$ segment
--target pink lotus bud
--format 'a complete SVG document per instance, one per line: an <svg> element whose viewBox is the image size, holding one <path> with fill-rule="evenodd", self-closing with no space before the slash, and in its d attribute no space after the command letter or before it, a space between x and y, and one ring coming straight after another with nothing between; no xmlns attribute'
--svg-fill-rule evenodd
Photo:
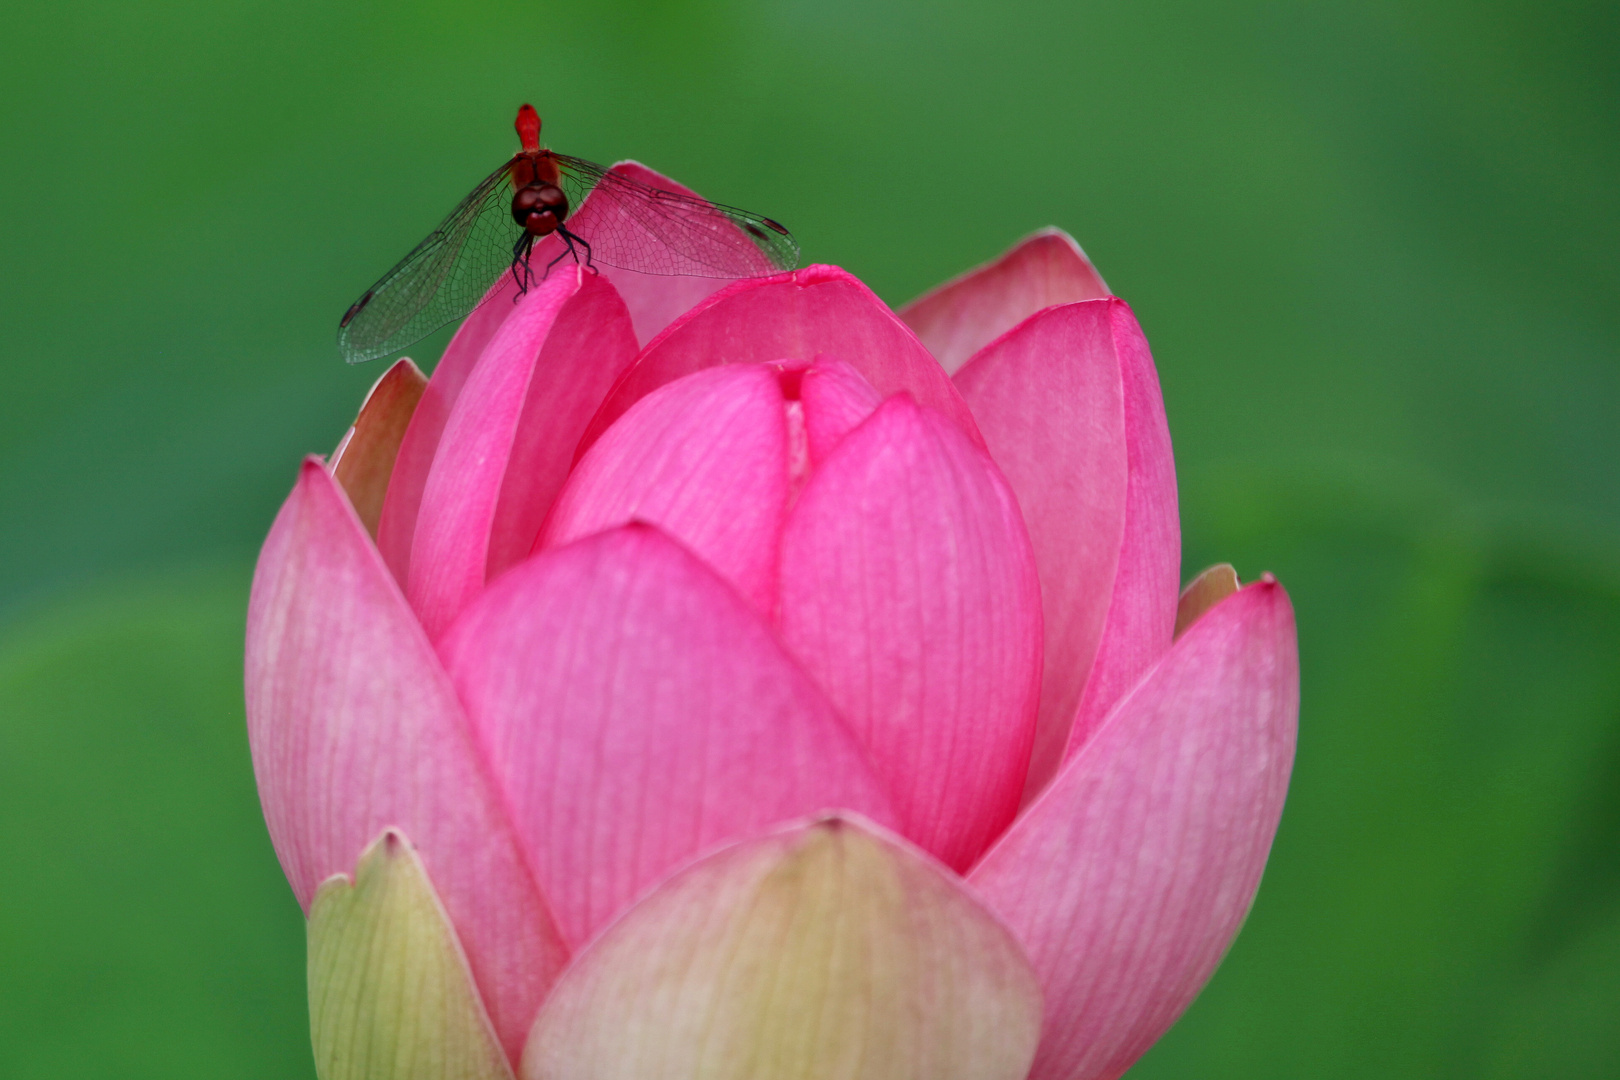
<svg viewBox="0 0 1620 1080"><path fill-rule="evenodd" d="M829 265L722 285L559 265L515 303L485 303L465 323L428 381L403 360L380 380L331 462L308 459L265 544L253 585L245 662L249 733L265 817L288 879L308 915L312 1031L322 1078L1022 1080L1116 1078L1178 1018L1212 973L1252 903L1283 805L1294 749L1298 694L1293 611L1280 584L1212 570L1180 596L1179 528L1170 440L1153 361L1134 317L1065 234L1049 230L895 314L850 274Z"/></svg>

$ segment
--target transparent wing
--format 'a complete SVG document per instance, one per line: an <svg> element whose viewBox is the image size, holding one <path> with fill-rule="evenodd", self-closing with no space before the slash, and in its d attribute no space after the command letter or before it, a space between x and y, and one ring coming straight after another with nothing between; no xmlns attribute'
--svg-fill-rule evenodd
<svg viewBox="0 0 1620 1080"><path fill-rule="evenodd" d="M656 275L737 278L765 276L797 266L800 247L785 227L762 215L645 184L582 159L552 153L574 212L564 223L569 231L587 242L590 260L622 269Z"/></svg>
<svg viewBox="0 0 1620 1080"><path fill-rule="evenodd" d="M491 286L513 263L513 248L523 231L510 217L511 184L507 181L513 164L510 160L478 184L444 221L355 303L341 321L337 341L347 362L358 363L399 351L449 323L463 318L489 295Z"/></svg>

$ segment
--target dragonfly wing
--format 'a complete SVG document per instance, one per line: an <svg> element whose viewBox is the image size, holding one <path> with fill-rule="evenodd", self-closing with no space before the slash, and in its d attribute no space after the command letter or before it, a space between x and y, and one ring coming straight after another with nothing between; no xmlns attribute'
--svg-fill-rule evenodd
<svg viewBox="0 0 1620 1080"><path fill-rule="evenodd" d="M702 199L692 194L655 187L583 159L554 154L571 203L577 209L564 225L588 244L592 261L645 274L723 278L763 277L797 266L799 245L783 226L762 215Z"/></svg>
<svg viewBox="0 0 1620 1080"><path fill-rule="evenodd" d="M513 247L522 231L510 216L511 189L508 179L513 162L508 161L478 184L444 221L358 300L341 322L337 342L347 361L358 363L399 351L449 323L462 319L488 296L492 286L513 261Z"/></svg>

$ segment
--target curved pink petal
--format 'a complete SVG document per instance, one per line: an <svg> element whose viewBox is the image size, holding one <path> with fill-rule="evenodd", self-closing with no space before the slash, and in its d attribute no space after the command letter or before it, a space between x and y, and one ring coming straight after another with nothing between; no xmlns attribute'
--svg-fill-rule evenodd
<svg viewBox="0 0 1620 1080"><path fill-rule="evenodd" d="M1128 471L1123 534L1103 631L1068 738L1066 757L1074 755L1122 696L1165 653L1173 639L1180 588L1180 537L1175 474L1169 433L1158 378L1147 343L1127 303L1112 298L1105 303L1121 373Z"/></svg>
<svg viewBox="0 0 1620 1080"><path fill-rule="evenodd" d="M765 622L704 565L653 528L638 524L537 555L491 584L446 637L440 649L502 789L537 876L570 943L581 943L652 883L707 846L827 807L848 807L888 820L888 801L857 743L821 693L783 651Z"/></svg>
<svg viewBox="0 0 1620 1080"><path fill-rule="evenodd" d="M845 435L858 426L882 404L882 396L848 363L820 356L804 373L800 381L799 398L803 406L809 455L812 463L817 465L830 455Z"/></svg>
<svg viewBox="0 0 1620 1080"><path fill-rule="evenodd" d="M403 585L408 579L410 557L422 496L443 432L456 400L484 350L506 319L516 311L517 282L507 273L492 287L486 300L465 318L434 367L431 378L412 416L397 453L376 533L378 547L396 579Z"/></svg>
<svg viewBox="0 0 1620 1080"><path fill-rule="evenodd" d="M988 457L944 419L900 395L890 399L845 439L810 479L788 520L782 543L779 620L784 641L825 690L862 740L895 801L904 833L954 867L965 866L1012 819L1019 801L1032 738L1040 680L1041 636L1039 589L1028 539L1013 496Z"/></svg>
<svg viewBox="0 0 1620 1080"><path fill-rule="evenodd" d="M1297 653L1292 609L1283 589L1268 578L1231 596L1202 616L971 873L969 881L1016 932L1040 974L1046 998L1046 1023L1031 1080L1109 1080L1122 1074L1176 1019L1201 989L1236 934L1255 895L1284 802L1294 752L1298 707Z"/></svg>
<svg viewBox="0 0 1620 1080"><path fill-rule="evenodd" d="M766 614L774 610L777 551L788 494L787 434L779 372L768 365L728 365L676 380L637 402L582 458L559 497L536 548L553 547L633 520L654 524L684 544Z"/></svg>
<svg viewBox="0 0 1620 1080"><path fill-rule="evenodd" d="M458 396L444 431L423 493L407 580L407 594L430 636L436 637L493 575L527 555L568 472L579 433L609 385L634 355L634 336L625 307L610 284L580 268L558 266L548 279L529 290L492 340Z"/></svg>
<svg viewBox="0 0 1620 1080"><path fill-rule="evenodd" d="M675 319L735 279L692 276L636 273L603 264L598 266L598 271L613 284L627 305L638 340L644 346ZM635 160L617 162L610 170L642 184L699 198L697 193Z"/></svg>
<svg viewBox="0 0 1620 1080"><path fill-rule="evenodd" d="M1122 371L1114 324L1113 300L1067 304L1041 311L978 353L954 378L983 430L992 455L1015 492L1031 538L1041 582L1045 651L1040 712L1025 795L1042 787L1059 766L1104 627L1117 570L1126 517L1128 462Z"/></svg>
<svg viewBox="0 0 1620 1080"><path fill-rule="evenodd" d="M949 373L958 370L973 354L1035 312L1052 305L1107 297L1111 293L1074 238L1060 229L1048 228L1029 236L996 259L934 289L906 305L899 313Z"/></svg>
<svg viewBox="0 0 1620 1080"><path fill-rule="evenodd" d="M319 883L337 873L351 873L361 853L384 828L400 827L411 836L456 929L506 1052L515 1058L536 1009L567 955L526 865L448 679L387 568L333 478L313 459L306 463L266 542L255 575L247 622L245 683L248 731L263 810L278 856L301 905L308 909Z"/></svg>
<svg viewBox="0 0 1620 1080"><path fill-rule="evenodd" d="M837 267L815 265L771 278L741 280L711 296L665 329L645 350L610 393L583 436L582 451L635 402L658 387L693 372L724 363L772 362L784 359L807 360L825 352L854 366L884 397L902 391L957 423L973 441L983 444L970 413L947 376L906 325L861 282Z"/></svg>

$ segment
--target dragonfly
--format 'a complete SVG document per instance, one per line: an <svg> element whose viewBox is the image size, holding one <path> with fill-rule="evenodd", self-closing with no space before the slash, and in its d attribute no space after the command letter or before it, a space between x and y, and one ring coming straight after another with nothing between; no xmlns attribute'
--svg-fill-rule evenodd
<svg viewBox="0 0 1620 1080"><path fill-rule="evenodd" d="M531 105L523 104L514 123L522 148L476 185L447 217L347 310L339 324L338 345L348 363L359 363L398 352L503 293L502 277L510 273L515 284L514 301L567 257L593 271L598 264L644 274L735 279L766 276L796 267L800 247L787 228L769 217L644 182L622 172L540 146L541 118ZM537 251L550 256L538 270L530 263Z"/></svg>

